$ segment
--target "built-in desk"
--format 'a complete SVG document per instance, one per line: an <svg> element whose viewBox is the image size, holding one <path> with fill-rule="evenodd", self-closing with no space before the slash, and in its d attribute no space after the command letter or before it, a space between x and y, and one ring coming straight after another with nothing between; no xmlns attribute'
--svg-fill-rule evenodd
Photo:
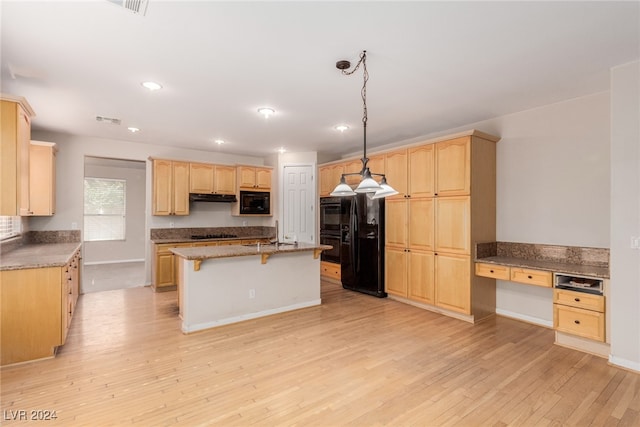
<svg viewBox="0 0 640 427"><path fill-rule="evenodd" d="M475 275L541 287L553 288L553 297L554 313L553 326L556 332L556 343L606 357L609 353L607 326L607 303L609 268L609 249L502 242L490 242L476 245Z"/></svg>

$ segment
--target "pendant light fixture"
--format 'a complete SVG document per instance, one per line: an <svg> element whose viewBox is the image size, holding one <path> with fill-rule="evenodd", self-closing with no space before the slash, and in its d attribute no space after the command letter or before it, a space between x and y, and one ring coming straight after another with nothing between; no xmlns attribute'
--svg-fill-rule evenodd
<svg viewBox="0 0 640 427"><path fill-rule="evenodd" d="M360 172L356 173L346 173L342 175L339 183L330 196L352 196L358 193L366 193L372 198L376 199L398 194L387 182L384 174L372 173L367 166L368 160L366 153L366 135L368 117L367 113L366 94L366 87L369 77L366 64L366 50L361 53L359 61L351 71L349 71L351 64L348 60L337 61L336 66L341 71L343 75L350 75L357 71L362 65L363 73L363 85L361 91L361 95L363 103L363 116L362 120L363 126L363 147L362 168ZM346 182L345 176L360 175L362 179L354 191ZM381 184L377 183L373 176L377 176L382 177Z"/></svg>

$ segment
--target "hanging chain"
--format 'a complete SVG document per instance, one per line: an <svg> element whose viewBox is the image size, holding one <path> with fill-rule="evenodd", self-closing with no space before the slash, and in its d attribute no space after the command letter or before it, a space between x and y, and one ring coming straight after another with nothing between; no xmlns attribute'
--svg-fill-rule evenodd
<svg viewBox="0 0 640 427"><path fill-rule="evenodd" d="M363 116L362 120L364 131L364 140L363 144L364 146L362 162L363 162L363 173L367 163L368 159L366 155L366 130L368 118L368 114L366 100L366 87L369 77L366 64L366 49L361 54L358 62L352 71L342 70L342 75L350 75L354 73L359 69L361 64L363 68L363 85L361 91L361 95L363 103Z"/></svg>

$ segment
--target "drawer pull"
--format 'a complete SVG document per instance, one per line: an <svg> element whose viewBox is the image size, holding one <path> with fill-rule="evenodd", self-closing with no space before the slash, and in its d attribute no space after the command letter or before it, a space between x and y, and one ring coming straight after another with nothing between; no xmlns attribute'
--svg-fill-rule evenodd
<svg viewBox="0 0 640 427"><path fill-rule="evenodd" d="M574 323L579 325L580 323L580 321L578 320L574 320Z"/></svg>
<svg viewBox="0 0 640 427"><path fill-rule="evenodd" d="M494 273L494 270L490 270L490 273Z"/></svg>
<svg viewBox="0 0 640 427"><path fill-rule="evenodd" d="M530 275L527 276L529 280L530 279L534 278Z"/></svg>
<svg viewBox="0 0 640 427"><path fill-rule="evenodd" d="M574 298L575 303L576 302L580 302L580 298L576 298L578 297Z"/></svg>

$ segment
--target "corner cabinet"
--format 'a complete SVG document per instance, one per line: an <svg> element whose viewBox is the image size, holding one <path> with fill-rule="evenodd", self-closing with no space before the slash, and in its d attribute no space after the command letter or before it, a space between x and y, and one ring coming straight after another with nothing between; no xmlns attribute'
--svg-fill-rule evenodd
<svg viewBox="0 0 640 427"><path fill-rule="evenodd" d="M53 267L0 271L1 317L0 352L0 365L6 365L56 356L56 348L65 343L79 295L80 285L80 249L72 255L69 262L64 267Z"/></svg>
<svg viewBox="0 0 640 427"><path fill-rule="evenodd" d="M476 242L495 241L496 218L495 211L496 186L495 173L495 144L499 138L473 131L466 135L386 153L385 157L388 182L401 193L386 199L385 282L388 294L393 298L472 322L478 321L495 313L495 280L474 275L471 251Z"/></svg>
<svg viewBox="0 0 640 427"><path fill-rule="evenodd" d="M1 105L0 115L1 121L0 132L0 153L0 182L2 189L0 200L0 215L7 216L31 215L29 187L29 158L31 131L31 119L35 114L28 103L24 98L1 95L0 100Z"/></svg>
<svg viewBox="0 0 640 427"><path fill-rule="evenodd" d="M156 159L152 159L152 165L153 184L152 195L152 214L161 216L172 215L189 215L189 207L190 163L170 160Z"/></svg>

